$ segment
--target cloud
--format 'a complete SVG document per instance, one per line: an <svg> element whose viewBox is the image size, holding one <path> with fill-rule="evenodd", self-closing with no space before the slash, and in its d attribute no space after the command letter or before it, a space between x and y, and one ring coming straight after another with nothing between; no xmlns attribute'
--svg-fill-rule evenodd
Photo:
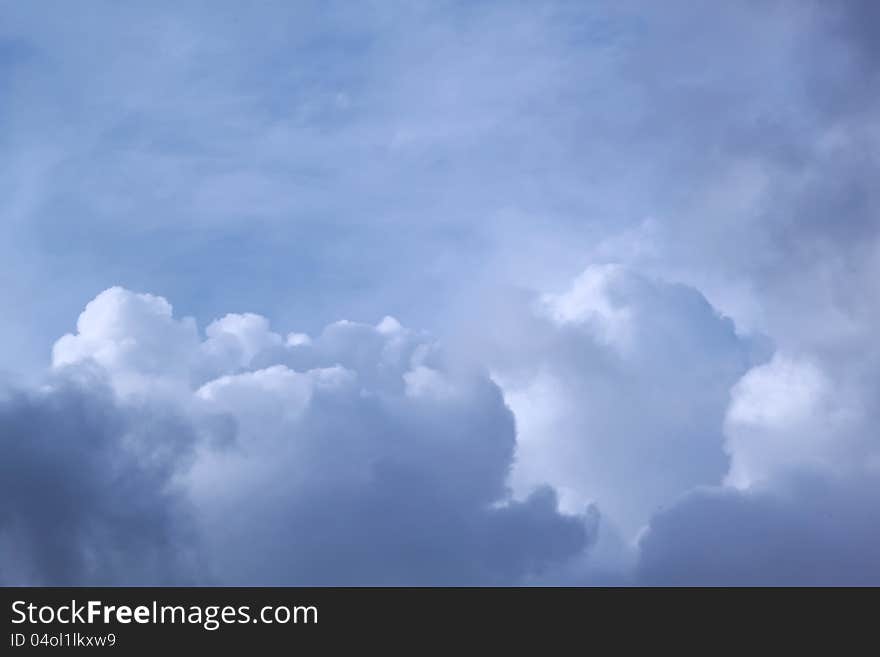
<svg viewBox="0 0 880 657"><path fill-rule="evenodd" d="M631 538L657 508L696 486L716 484L728 469L723 447L723 424L731 387L762 355L761 343L738 335L731 319L721 316L696 289L649 278L619 265L589 266L564 292L513 300L500 330L486 347L495 376L516 416L520 432L513 482L521 492L542 481L559 488L563 501L579 506L592 501Z"/></svg>
<svg viewBox="0 0 880 657"><path fill-rule="evenodd" d="M741 489L795 472L844 473L861 471L864 467L880 463L877 445L870 438L870 419L859 396L869 389L853 389L847 382L834 379L819 366L805 357L797 359L780 352L770 362L750 370L733 388L725 425L727 437L726 448L732 458L726 482Z"/></svg>
<svg viewBox="0 0 880 657"><path fill-rule="evenodd" d="M663 2L278 5L207 12L197 5L106 6L72 21L64 7L48 13L22 2L6 10L0 30L0 92L16 100L0 107L0 224L0 308L1 361L15 372L20 397L45 414L68 393L38 397L44 354L94 292L116 283L86 306L76 330L54 344L52 386L96 368L96 383L71 383L80 399L119 417L119 431L89 425L110 454L135 431L174 464L153 477L150 458L136 451L129 466L198 510L189 520L169 510L167 531L213 547L201 557L219 579L272 577L267 564L233 553L241 523L279 536L276 559L295 578L322 558L318 537L289 557L295 524L312 512L327 537L380 545L379 536L357 521L384 507L413 531L394 525L400 568L369 551L344 553L351 582L366 575L402 582L406 573L456 573L466 581L581 581L580 576L618 577L637 557L633 539L661 506L704 494L725 508L769 509L809 527L798 500L855 500L872 487L814 483L876 477L880 306L880 234L877 4L869 1ZM553 521L546 543L519 540L525 552L488 556L503 518L520 529ZM332 321L341 316L378 318L389 312L448 340L451 351L389 319L374 325ZM179 420L186 451L151 434L149 415ZM220 471L266 501L261 525L233 486L227 491ZM433 536L449 526L445 561L412 536ZM382 500L408 488L424 516ZM164 299L123 289L160 290L194 317L178 318ZM551 534L577 556L562 559L551 545ZM579 553L568 527L586 528ZM6 407L9 423L25 408L23 400ZM312 496L325 501L326 514L306 508ZM548 483L560 500L555 513L545 491Z"/></svg>
<svg viewBox="0 0 880 657"><path fill-rule="evenodd" d="M675 505L657 515L641 540L637 582L644 585L770 586L775 585L859 586L880 584L880 524L877 511L880 500L880 481L877 477L842 479L800 476L775 484L772 489L758 488L742 491L726 488L692 492Z"/></svg>
<svg viewBox="0 0 880 657"><path fill-rule="evenodd" d="M195 438L188 421L164 407L119 405L98 372L59 373L37 390L4 389L0 396L0 582L4 585L114 585L119 584L162 585L193 583L204 577L193 536L189 506L181 489L173 483L175 474L187 460Z"/></svg>
<svg viewBox="0 0 880 657"><path fill-rule="evenodd" d="M150 583L179 582L255 584L508 584L536 576L583 554L595 538L598 517L594 508L563 515L552 488L543 487L521 500L512 500L506 484L516 442L513 417L496 385L475 367L448 358L433 341L386 317L376 326L338 321L313 338L282 339L262 316L231 314L209 325L203 340L190 318L177 319L164 298L113 288L99 294L79 316L76 333L63 336L53 348L54 378L78 383L17 394L0 415L7 424L4 468L15 475L5 479L7 505L0 519L5 572L17 572L24 583ZM198 569L173 571L178 556L198 554ZM34 544L42 547L19 568Z"/></svg>
<svg viewBox="0 0 880 657"><path fill-rule="evenodd" d="M148 392L150 387L172 385L188 374L199 341L194 321L190 318L179 320L172 318L172 306L163 298L148 294L133 294L120 287L113 287L101 293L88 303L77 320L77 334L65 334L53 345L52 360L54 368L86 361L100 365L109 374L116 390L121 394Z"/></svg>

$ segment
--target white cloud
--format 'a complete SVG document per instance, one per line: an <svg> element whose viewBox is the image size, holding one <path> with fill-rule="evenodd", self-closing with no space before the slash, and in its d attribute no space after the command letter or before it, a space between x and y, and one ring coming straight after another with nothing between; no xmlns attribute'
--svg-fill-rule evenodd
<svg viewBox="0 0 880 657"><path fill-rule="evenodd" d="M149 294L137 294L119 287L113 287L101 293L89 302L77 320L77 334L65 334L55 344L52 351L53 367L58 368L86 361L93 361L104 368L110 375L117 392L124 394L145 394L157 388L168 388L187 376L197 357L199 338L194 320L190 318L176 319L172 316L172 307L165 299Z"/></svg>
<svg viewBox="0 0 880 657"><path fill-rule="evenodd" d="M284 341L281 336L271 331L268 320L264 317L251 313L244 314L229 314L213 322L206 327L207 340L203 346L204 350L231 359L235 366L242 367L248 366L256 355L266 349L277 346L281 346Z"/></svg>
<svg viewBox="0 0 880 657"><path fill-rule="evenodd" d="M560 294L540 296L538 304L518 303L503 320L516 328L487 349L494 354L492 368L518 421L519 441L512 481L518 492L526 491L539 482L549 482L560 491L563 502L577 509L592 500L631 539L654 511L695 486L718 483L727 469L722 430L730 387L745 373L756 356L752 342L737 335L732 321L719 315L695 289L650 279L620 266L592 266L576 279L570 289Z"/></svg>
<svg viewBox="0 0 880 657"><path fill-rule="evenodd" d="M732 389L732 401L726 418L727 450L731 456L731 466L725 482L740 488L746 488L758 482L793 471L803 471L841 473L863 464L864 453L857 443L862 421L861 409L854 406L845 389L836 386L818 366L810 361L777 354L772 361L749 371Z"/></svg>
<svg viewBox="0 0 880 657"><path fill-rule="evenodd" d="M375 326L345 321L332 324L314 338L286 340L270 329L267 319L253 314L228 315L208 326L204 340L191 319L176 320L169 303L160 297L113 288L98 295L81 314L75 334L62 337L54 348L54 377L83 381L79 394L97 409L113 407L128 427L125 432L98 416L74 439L88 441L94 432L103 437L102 458L125 453L133 473L158 471L142 495L155 497L159 515L166 490L172 486L189 515L167 513L179 555L197 551L206 570L191 575L203 582L271 584L515 583L536 577L583 555L596 534L596 511L560 514L553 489L542 487L520 500L513 500L506 485L515 445L514 422L497 387L480 371L449 360L429 337L408 330L388 316ZM31 562L23 581L80 582L95 576L85 565L63 553L70 546L58 545L55 560L68 559L69 571L52 570L49 563ZM16 528L0 519L0 548L15 562L37 534ZM85 483L76 477L69 494L85 519L94 512ZM131 533L153 551L164 534L145 529ZM0 412L0 421L20 422L21 404L11 404ZM92 397L89 375L108 381L105 397ZM27 469L28 445L9 453L18 466ZM128 581L125 569L110 569L106 578L122 583ZM108 545L91 545L100 568ZM43 438L47 446L64 436L48 431ZM178 418L179 425L155 423L163 416ZM137 572L149 582L151 562ZM108 474L106 495L113 497L112 474Z"/></svg>

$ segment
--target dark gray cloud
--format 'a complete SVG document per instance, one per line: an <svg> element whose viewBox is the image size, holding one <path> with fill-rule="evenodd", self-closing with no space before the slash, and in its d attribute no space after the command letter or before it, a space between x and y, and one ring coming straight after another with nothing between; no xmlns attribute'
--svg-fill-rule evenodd
<svg viewBox="0 0 880 657"><path fill-rule="evenodd" d="M98 377L80 374L75 378L58 375L38 390L6 389L0 398L0 582L6 585L24 584L55 585L173 584L198 581L201 577L188 509L181 493L172 486L171 478L190 446L192 435L188 424L165 409L123 407L116 403L109 388Z"/></svg>
<svg viewBox="0 0 880 657"><path fill-rule="evenodd" d="M655 516L640 543L641 556L637 571L637 583L653 585L879 585L880 581L880 484L876 477L837 479L814 475L800 474L777 484L771 489L757 488L753 490L716 489L693 492L677 504Z"/></svg>

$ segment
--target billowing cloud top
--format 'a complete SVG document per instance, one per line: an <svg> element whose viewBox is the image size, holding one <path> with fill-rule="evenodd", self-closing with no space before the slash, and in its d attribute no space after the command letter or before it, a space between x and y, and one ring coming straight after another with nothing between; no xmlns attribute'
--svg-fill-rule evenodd
<svg viewBox="0 0 880 657"><path fill-rule="evenodd" d="M513 500L506 484L515 445L514 419L495 383L474 369L448 361L434 342L387 317L375 326L340 321L312 339L275 334L263 316L230 314L209 325L202 340L192 319L176 319L166 299L111 287L91 301L79 317L77 331L55 342L51 382L33 393L10 393L0 411L4 432L3 581L65 584L182 581L277 584L505 583L523 581L583 552L595 537L597 514L586 506L571 514L560 514L553 489L542 487ZM187 555L198 567L179 563Z"/></svg>

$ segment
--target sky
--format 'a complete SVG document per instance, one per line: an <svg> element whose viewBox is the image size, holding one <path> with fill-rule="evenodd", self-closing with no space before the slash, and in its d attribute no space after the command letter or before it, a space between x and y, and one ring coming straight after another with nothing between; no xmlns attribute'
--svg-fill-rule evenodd
<svg viewBox="0 0 880 657"><path fill-rule="evenodd" d="M0 3L0 584L460 585L880 585L880 346L880 6L871 0L600 1L360 2L28 2Z"/></svg>

